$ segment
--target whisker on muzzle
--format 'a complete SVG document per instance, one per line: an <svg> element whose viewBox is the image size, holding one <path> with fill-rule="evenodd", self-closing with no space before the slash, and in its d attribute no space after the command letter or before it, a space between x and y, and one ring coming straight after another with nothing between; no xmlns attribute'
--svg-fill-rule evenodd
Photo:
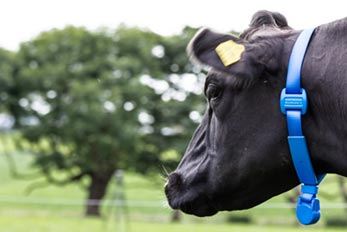
<svg viewBox="0 0 347 232"><path fill-rule="evenodd" d="M166 175L166 179L169 175L169 173L165 166L163 164L161 165L163 172L164 170L164 174Z"/></svg>

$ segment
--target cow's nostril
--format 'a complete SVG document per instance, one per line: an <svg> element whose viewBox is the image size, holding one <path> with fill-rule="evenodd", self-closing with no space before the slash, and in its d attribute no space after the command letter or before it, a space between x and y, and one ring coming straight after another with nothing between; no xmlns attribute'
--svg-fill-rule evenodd
<svg viewBox="0 0 347 232"><path fill-rule="evenodd" d="M175 173L171 173L168 178L168 185L170 186L174 186L179 187L177 186L181 185L182 179L180 174L173 172Z"/></svg>

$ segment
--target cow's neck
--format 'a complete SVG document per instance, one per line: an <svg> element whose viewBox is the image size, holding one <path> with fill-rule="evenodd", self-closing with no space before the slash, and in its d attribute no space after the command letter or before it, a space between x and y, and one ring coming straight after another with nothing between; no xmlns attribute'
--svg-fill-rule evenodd
<svg viewBox="0 0 347 232"><path fill-rule="evenodd" d="M347 17L346 19L318 27L308 50L302 72L302 84L308 94L310 111L303 117L303 129L306 136L315 170L321 172L336 173L347 176L347 42Z"/></svg>

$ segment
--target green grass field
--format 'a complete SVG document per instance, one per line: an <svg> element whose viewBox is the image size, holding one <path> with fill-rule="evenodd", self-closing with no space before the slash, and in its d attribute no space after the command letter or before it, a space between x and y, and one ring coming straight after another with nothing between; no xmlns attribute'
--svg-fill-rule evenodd
<svg viewBox="0 0 347 232"><path fill-rule="evenodd" d="M0 219L1 231L12 232L23 231L46 232L60 232L64 231L82 232L91 231L95 232L108 231L123 231L122 229L114 225L110 225L99 220L73 218L69 219L50 217L30 217L20 218L6 217ZM191 223L177 224L145 222L133 222L127 227L127 231L136 232L214 232L212 231L221 232L229 232L233 231L238 232L280 232L305 231L324 231L328 232L339 231L345 231L345 229L322 228L312 227L306 228L302 227L264 226L232 224L213 224Z"/></svg>
<svg viewBox="0 0 347 232"><path fill-rule="evenodd" d="M28 186L34 182L31 180L13 179L10 174L7 162L3 154L0 158L0 231L19 232L30 232L81 231L86 232L91 231L95 232L102 231L160 232L189 231L195 232L252 231L307 231L344 231L346 228L327 227L326 222L337 217L343 220L347 215L342 209L324 209L322 219L316 226L306 227L298 226L292 209L271 208L276 204L285 202L284 196L279 196L260 206L250 210L230 213L224 212L209 218L200 218L184 215L181 223L170 223L171 210L165 204L165 198L162 187L162 183L141 177L131 173L126 173L124 191L127 204L127 215L120 209L107 205L103 207L103 219L84 218L83 213L83 204L85 197L85 192L77 185L70 185L63 187L50 186L36 190L29 195L25 193ZM340 198L334 197L338 191L334 176L329 176L322 187L324 191L323 195L327 195L331 198L322 198L322 207L325 203L334 202L341 202ZM11 153L20 171L25 174L34 173L34 169L30 168L31 157L24 154ZM114 199L117 190L113 182L108 191L106 202ZM241 224L235 220L245 219L249 220L250 224ZM228 217L234 219L234 223L226 223ZM42 180L40 176L35 182Z"/></svg>

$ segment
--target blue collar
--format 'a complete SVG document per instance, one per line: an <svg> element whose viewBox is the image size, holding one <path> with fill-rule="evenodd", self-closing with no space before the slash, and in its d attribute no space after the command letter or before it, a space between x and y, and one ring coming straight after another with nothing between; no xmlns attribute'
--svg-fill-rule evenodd
<svg viewBox="0 0 347 232"><path fill-rule="evenodd" d="M302 31L295 43L290 57L287 74L286 87L281 91L280 104L282 113L286 115L287 119L288 135L288 141L291 155L297 175L301 183L301 193L298 199L296 210L297 217L300 223L307 225L316 223L320 217L320 205L317 196L319 184L324 177L324 175L316 175L312 165L305 137L302 132L301 120L301 116L306 113L308 104L306 92L301 86L300 80L301 78L301 69L309 42L315 28Z"/></svg>

